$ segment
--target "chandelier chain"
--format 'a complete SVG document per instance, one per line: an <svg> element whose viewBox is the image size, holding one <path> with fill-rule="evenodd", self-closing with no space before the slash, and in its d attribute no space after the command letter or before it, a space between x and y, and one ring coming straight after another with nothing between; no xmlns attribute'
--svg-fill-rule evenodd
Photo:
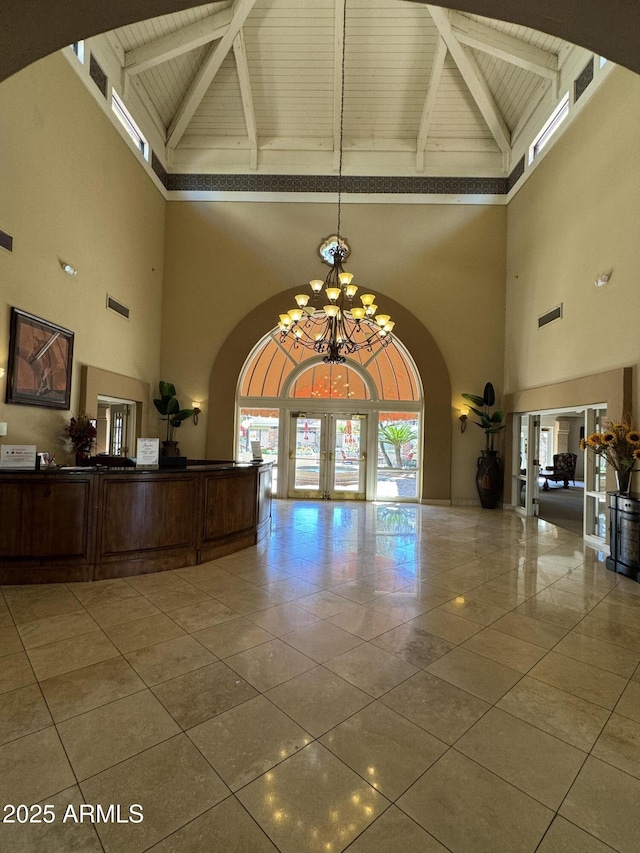
<svg viewBox="0 0 640 853"><path fill-rule="evenodd" d="M339 125L337 234L326 239L320 248L320 254L331 267L324 281L317 279L309 281L313 296L302 293L295 295L297 307L280 314L278 325L282 342L289 338L295 348L299 346L314 350L327 364L344 364L349 356L361 350L375 351L374 347L386 347L392 338L391 333L395 325L389 314L380 313L373 293L360 294L361 307L353 302L359 287L352 283L353 275L341 266L349 253L348 245L341 237L341 212L343 181L344 132L347 0L335 0L336 4L342 3L342 45ZM340 29L337 25L334 37L336 45ZM341 9L336 5L336 23ZM334 69L337 64L337 52L334 61ZM334 135L338 128L334 124Z"/></svg>
<svg viewBox="0 0 640 853"><path fill-rule="evenodd" d="M338 210L337 227L338 247L340 247L341 227L342 176L343 162L343 139L344 117L345 83L346 34L346 8L347 0L342 0L343 10L342 33L341 83L340 121L339 138L339 160L338 183Z"/></svg>

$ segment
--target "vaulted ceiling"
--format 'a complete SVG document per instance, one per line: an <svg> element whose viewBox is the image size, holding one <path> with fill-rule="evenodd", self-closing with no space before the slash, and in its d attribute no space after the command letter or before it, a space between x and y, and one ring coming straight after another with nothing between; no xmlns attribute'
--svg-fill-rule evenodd
<svg viewBox="0 0 640 853"><path fill-rule="evenodd" d="M572 54L569 43L526 27L404 0L348 0L343 27L345 0L238 0L212 3L119 28L110 35L126 79L141 97L164 137L168 163L174 171L244 171L259 168L273 172L329 173L336 170L340 147L340 109L343 80L342 45L345 39L343 144L346 163L351 174L447 174L498 176L509 171L512 143L544 96L558 96L564 64Z"/></svg>

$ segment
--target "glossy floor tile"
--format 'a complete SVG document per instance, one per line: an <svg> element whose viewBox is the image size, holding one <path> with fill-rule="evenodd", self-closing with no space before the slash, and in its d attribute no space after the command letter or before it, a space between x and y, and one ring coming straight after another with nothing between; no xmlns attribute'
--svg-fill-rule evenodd
<svg viewBox="0 0 640 853"><path fill-rule="evenodd" d="M150 575L95 582L0 588L0 792L4 802L53 803L58 811L81 802L143 804L142 824L33 825L0 827L0 847L23 853L143 853L323 853L637 853L640 830L640 585L605 570L604 558L568 531L506 511L405 505L389 507L375 504L275 501L271 539L256 547L198 566Z"/></svg>
<svg viewBox="0 0 640 853"><path fill-rule="evenodd" d="M460 853L522 853L535 850L555 813L505 780L454 750L450 750L423 775L398 801L398 806L450 849Z"/></svg>
<svg viewBox="0 0 640 853"><path fill-rule="evenodd" d="M446 745L381 703L372 703L323 736L320 741L339 758L390 800L395 800L447 750Z"/></svg>
<svg viewBox="0 0 640 853"><path fill-rule="evenodd" d="M587 757L586 753L497 708L491 708L456 744L456 749L540 802L552 809L557 810ZM553 774L549 773L549 767L553 767Z"/></svg>
<svg viewBox="0 0 640 853"><path fill-rule="evenodd" d="M47 804L53 807L53 813L60 818L51 823L9 823L3 824L1 833L3 848L15 853L103 853L103 848L94 826L90 822L76 823L70 820L65 823L62 819L70 805L76 815L80 805L86 801L77 785L73 785L46 799Z"/></svg>
<svg viewBox="0 0 640 853"><path fill-rule="evenodd" d="M388 807L389 801L318 742L311 744L237 793L240 800L282 853L299 853L303 850L343 850Z"/></svg>
<svg viewBox="0 0 640 853"><path fill-rule="evenodd" d="M373 701L372 697L325 668L318 666L269 690L265 695L278 707L315 737L319 737Z"/></svg>
<svg viewBox="0 0 640 853"><path fill-rule="evenodd" d="M265 697L258 696L189 730L188 735L233 792L237 791L310 743L312 737ZM238 742L242 742L242 749L238 750Z"/></svg>
<svg viewBox="0 0 640 853"><path fill-rule="evenodd" d="M81 781L125 759L180 733L180 728L158 700L147 691L142 691L67 720L58 724L57 730L77 779Z"/></svg>

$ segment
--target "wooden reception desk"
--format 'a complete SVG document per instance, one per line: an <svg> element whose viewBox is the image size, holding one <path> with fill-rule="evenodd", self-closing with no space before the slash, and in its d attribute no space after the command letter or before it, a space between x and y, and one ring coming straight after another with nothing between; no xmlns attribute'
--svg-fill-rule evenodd
<svg viewBox="0 0 640 853"><path fill-rule="evenodd" d="M224 462L189 466L180 470L137 470L130 468L59 469L52 471L0 471L0 584L10 584L82 581L105 579L197 565L256 544L269 534L271 517L271 463L247 464Z"/></svg>

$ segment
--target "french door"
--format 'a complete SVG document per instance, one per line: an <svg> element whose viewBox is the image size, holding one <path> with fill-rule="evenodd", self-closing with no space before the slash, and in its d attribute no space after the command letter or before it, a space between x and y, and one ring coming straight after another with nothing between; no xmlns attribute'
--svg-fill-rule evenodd
<svg viewBox="0 0 640 853"><path fill-rule="evenodd" d="M516 510L525 516L539 516L539 481L540 463L539 458L540 436L540 416L536 414L524 414L518 416L516 420L516 433L514 445L513 475L514 485L514 502Z"/></svg>
<svg viewBox="0 0 640 853"><path fill-rule="evenodd" d="M608 524L607 499L607 465L603 456L592 453L585 453L584 480L585 492L584 533L586 541L596 545L604 541L606 537ZM604 431L607 412L605 405L589 407L585 411L585 435L595 432ZM611 482L608 488L615 488Z"/></svg>
<svg viewBox="0 0 640 853"><path fill-rule="evenodd" d="M292 498L343 499L365 500L366 491L366 478L367 416L363 414L344 413L298 412L291 415L289 435L289 477L288 496Z"/></svg>
<svg viewBox="0 0 640 853"><path fill-rule="evenodd" d="M116 456L126 456L132 452L132 441L134 426L133 422L135 409L134 404L122 403L111 403L109 407L110 425L109 445L108 450L109 454Z"/></svg>

